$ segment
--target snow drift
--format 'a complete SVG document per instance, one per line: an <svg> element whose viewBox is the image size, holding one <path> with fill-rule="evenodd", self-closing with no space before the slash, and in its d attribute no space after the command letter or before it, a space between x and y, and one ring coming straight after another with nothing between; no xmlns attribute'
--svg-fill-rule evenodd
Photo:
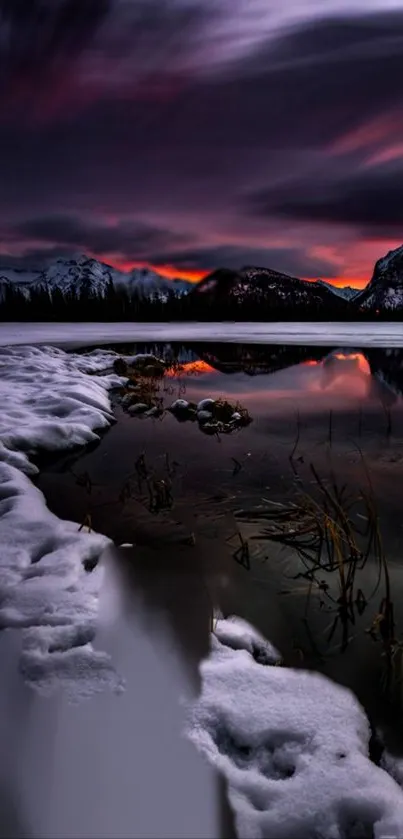
<svg viewBox="0 0 403 839"><path fill-rule="evenodd" d="M371 762L368 757L369 725L363 709L350 691L335 684L322 675L276 666L279 655L252 627L238 619L217 621L210 657L202 665L203 688L201 696L191 710L188 733L195 744L227 778L239 836L245 839L345 839L369 837L397 839L403 834L403 795L396 783L385 771Z"/></svg>
<svg viewBox="0 0 403 839"><path fill-rule="evenodd" d="M0 550L0 629L18 628L22 630L21 667L28 682L46 692L61 684L76 696L90 693L107 685L116 687L118 682L108 657L93 647L102 574L100 566L90 574L85 571L86 562L96 563L110 541L104 536L80 532L77 523L61 521L48 510L43 495L26 476L38 472L30 457L40 450L61 451L99 439L96 430L106 428L114 420L107 391L123 381L115 375L96 375L109 368L117 354L99 351L84 355L70 355L53 348L18 347L0 349Z"/></svg>
<svg viewBox="0 0 403 839"><path fill-rule="evenodd" d="M35 474L38 470L30 461L29 457L40 450L61 451L100 439L95 430L106 428L114 419L107 391L121 384L123 380L114 374L93 376L111 367L116 354L98 350L85 355L70 354L52 347L0 347L0 460L6 461L29 474Z"/></svg>

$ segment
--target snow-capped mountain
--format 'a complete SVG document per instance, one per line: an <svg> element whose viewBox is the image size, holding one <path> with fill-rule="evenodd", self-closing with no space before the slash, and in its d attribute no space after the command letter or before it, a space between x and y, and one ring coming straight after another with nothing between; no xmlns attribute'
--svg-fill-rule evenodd
<svg viewBox="0 0 403 839"><path fill-rule="evenodd" d="M132 294L144 298L152 296L162 297L166 297L168 293L173 291L177 294L187 294L192 287L192 283L188 281L176 279L170 280L147 268L133 269L128 275L120 271L118 276L114 280L116 286L124 286Z"/></svg>
<svg viewBox="0 0 403 839"><path fill-rule="evenodd" d="M319 282L309 282L265 268L247 266L238 272L227 269L219 269L206 277L195 287L193 294L203 296L207 303L219 303L224 306L226 302L233 307L248 306L257 310L259 306L275 310L283 308L288 309L299 307L306 309L319 310L327 307L342 310L348 305L342 297L334 294L333 290L328 288L327 284Z"/></svg>
<svg viewBox="0 0 403 839"><path fill-rule="evenodd" d="M398 248L389 252L386 256L377 261L371 281L364 290L356 297L354 302L362 309L377 311L395 311L403 308L403 245Z"/></svg>
<svg viewBox="0 0 403 839"><path fill-rule="evenodd" d="M33 270L21 268L0 266L0 282L7 283L17 284L21 286L29 285L38 280L42 272L40 269L33 269Z"/></svg>
<svg viewBox="0 0 403 839"><path fill-rule="evenodd" d="M179 280L170 280L149 269L135 269L128 273L119 270L86 255L79 254L68 258L59 258L43 269L30 270L5 267L0 267L0 287L14 286L26 294L33 290L41 288L46 289L51 293L57 290L66 295L73 293L78 294L87 293L104 297L111 282L117 288L126 288L130 294L144 298L152 296L165 299L169 291L174 291L178 294L186 294L192 286L190 282Z"/></svg>
<svg viewBox="0 0 403 839"><path fill-rule="evenodd" d="M338 287L334 285L323 280L319 279L317 283L325 287L337 296L349 301L353 300L361 292L357 289L349 286L343 287Z"/></svg>
<svg viewBox="0 0 403 839"><path fill-rule="evenodd" d="M29 298L29 290L35 282L37 282L42 273L40 269L32 270L6 266L8 267L0 266L0 301L4 300L8 288L17 287L23 293L24 297Z"/></svg>
<svg viewBox="0 0 403 839"><path fill-rule="evenodd" d="M50 291L59 290L64 294L85 292L103 296L106 292L108 287L118 273L115 269L95 259L82 255L75 258L67 259L58 259L45 270L35 284L44 286Z"/></svg>

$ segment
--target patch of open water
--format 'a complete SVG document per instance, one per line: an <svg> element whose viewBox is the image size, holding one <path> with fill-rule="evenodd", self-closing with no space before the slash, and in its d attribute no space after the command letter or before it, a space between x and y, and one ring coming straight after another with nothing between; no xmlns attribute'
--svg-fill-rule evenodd
<svg viewBox="0 0 403 839"><path fill-rule="evenodd" d="M162 611L168 616L177 642L193 662L203 656L207 634L200 631L213 604L226 613L237 613L259 627L281 651L286 664L318 669L354 689L374 722L390 727L391 749L399 749L400 725L398 708L388 702L381 684L384 665L382 645L366 632L381 609L384 581L375 592L378 570L374 550L353 584L365 594L366 605L349 629L351 639L346 650L340 650L340 624L328 640L337 609L338 575L324 574L334 601L330 602L316 586L307 602L308 580L299 576L304 569L295 550L263 539L255 539L264 525L250 527L236 519L236 510L249 510L268 501L285 505L307 495L318 498L318 486L312 467L327 487L346 485L355 495L363 489L373 495L390 577L397 638L403 637L403 604L401 485L403 473L403 350L221 345L120 345L112 347L123 355L149 351L169 363L165 375L153 381L153 394L167 408L178 396L195 403L205 398L222 399L247 408L253 423L230 434L206 435L197 422L180 421L167 410L157 419L129 415L117 394L114 407L117 421L94 448L43 464L38 481L50 508L61 517L89 523L119 544L132 543L133 549L124 551L126 582L143 593L150 617ZM151 512L149 482L139 480L139 457L154 480L170 482L173 501L172 509ZM245 558L242 540L248 542L248 562L239 562Z"/></svg>

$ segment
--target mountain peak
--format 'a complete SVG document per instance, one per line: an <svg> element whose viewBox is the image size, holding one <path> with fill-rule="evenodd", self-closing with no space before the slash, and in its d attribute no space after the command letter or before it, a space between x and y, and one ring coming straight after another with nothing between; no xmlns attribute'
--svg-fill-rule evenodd
<svg viewBox="0 0 403 839"><path fill-rule="evenodd" d="M375 266L374 275L377 271L380 272L384 272L394 266L401 263L403 266L403 245L401 245L396 248L391 250L383 257L378 260Z"/></svg>
<svg viewBox="0 0 403 839"><path fill-rule="evenodd" d="M334 309L339 309L346 305L346 301L334 294L332 290L324 283L309 283L305 281L268 268L250 266L246 266L239 271L224 268L218 269L210 274L197 284L193 292L194 295L202 295L207 304L221 303L227 303L236 310L240 307L250 307L251 313L258 307L265 309L269 312L283 309L288 310L299 307L303 310L322 310L331 305Z"/></svg>
<svg viewBox="0 0 403 839"><path fill-rule="evenodd" d="M372 309L376 311L386 310L393 311L403 307L403 245L395 249L390 251L376 262L373 275L370 282L364 290L355 300L362 309Z"/></svg>
<svg viewBox="0 0 403 839"><path fill-rule="evenodd" d="M349 286L341 287L336 286L321 279L317 279L317 283L325 287L330 290L333 294L346 300L352 300L356 298L359 293L359 289Z"/></svg>
<svg viewBox="0 0 403 839"><path fill-rule="evenodd" d="M125 288L132 296L147 297L154 296L163 299L167 298L169 291L174 291L178 294L183 294L190 290L191 286L190 282L179 280L173 281L165 278L153 270L146 267L134 269L127 273L121 271L84 253L79 252L70 254L65 257L60 256L45 267L34 271L30 271L26 269L0 268L0 280L3 285L10 283L15 286L31 290L38 288L46 288L50 293L58 291L65 295L87 293L104 297L111 283L116 287Z"/></svg>

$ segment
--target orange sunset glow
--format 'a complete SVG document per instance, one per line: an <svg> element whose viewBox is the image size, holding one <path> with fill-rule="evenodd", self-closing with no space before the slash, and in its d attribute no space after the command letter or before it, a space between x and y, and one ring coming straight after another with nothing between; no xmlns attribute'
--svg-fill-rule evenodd
<svg viewBox="0 0 403 839"><path fill-rule="evenodd" d="M333 357L340 361L351 361L355 362L360 371L366 375L371 375L371 369L368 361L365 356L361 353L335 353Z"/></svg>
<svg viewBox="0 0 403 839"><path fill-rule="evenodd" d="M130 262L103 255L91 254L96 258L104 260L117 269L125 272L129 272L135 269L148 269L156 272L167 279L178 279L187 280L193 283L197 283L217 268L222 266L212 266L207 270L178 268L170 264L164 264L162 265L143 262ZM369 277L336 277L326 278L326 282L341 288L349 286L359 289L362 289L368 284ZM318 277L302 277L302 279L308 282L316 282Z"/></svg>
<svg viewBox="0 0 403 839"><path fill-rule="evenodd" d="M190 375L198 375L216 373L216 369L203 360L200 359L192 362L181 363L179 371L177 368L171 368L166 371L166 377L177 377L179 372L179 374Z"/></svg>
<svg viewBox="0 0 403 839"><path fill-rule="evenodd" d="M328 278L327 276L326 282L335 286L339 288L352 287L358 290L364 289L369 281L369 277L363 277L359 278L355 277L351 279L347 277L334 277ZM320 278L303 277L303 279L308 282L315 282Z"/></svg>
<svg viewBox="0 0 403 839"><path fill-rule="evenodd" d="M201 280L211 272L210 270L190 269L186 269L176 268L175 266L166 264L162 265L158 265L142 262L130 262L118 260L116 258L102 257L111 265L119 270L127 272L137 269L142 269L146 268L155 272L169 279L178 279L187 280L195 283Z"/></svg>
<svg viewBox="0 0 403 839"><path fill-rule="evenodd" d="M353 362L355 368L365 375L371 375L371 369L369 363L364 354L358 352L356 353L345 353L339 352L333 354L331 358L336 359L340 362ZM301 366L314 367L318 367L323 366L323 360L319 361L317 360L310 359L300 362ZM341 368L340 373L344 372Z"/></svg>

